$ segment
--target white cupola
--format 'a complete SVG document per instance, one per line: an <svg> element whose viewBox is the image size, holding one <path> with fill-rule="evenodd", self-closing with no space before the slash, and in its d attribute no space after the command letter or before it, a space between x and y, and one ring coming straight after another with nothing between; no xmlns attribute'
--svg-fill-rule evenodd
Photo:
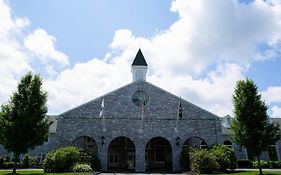
<svg viewBox="0 0 281 175"><path fill-rule="evenodd" d="M148 66L140 49L139 49L137 54L132 64L131 70L133 77L133 82L138 81L146 81L147 68Z"/></svg>

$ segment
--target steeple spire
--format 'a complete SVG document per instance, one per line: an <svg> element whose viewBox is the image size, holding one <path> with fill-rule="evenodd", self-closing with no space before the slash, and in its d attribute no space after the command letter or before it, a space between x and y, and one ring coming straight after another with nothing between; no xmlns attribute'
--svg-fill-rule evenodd
<svg viewBox="0 0 281 175"><path fill-rule="evenodd" d="M148 66L141 51L141 49L139 49L135 58L132 64L132 66L136 65L139 66Z"/></svg>
<svg viewBox="0 0 281 175"><path fill-rule="evenodd" d="M133 75L133 81L137 81L141 80L146 81L147 68L148 66L143 55L141 51L141 49L139 49L132 64L131 71Z"/></svg>

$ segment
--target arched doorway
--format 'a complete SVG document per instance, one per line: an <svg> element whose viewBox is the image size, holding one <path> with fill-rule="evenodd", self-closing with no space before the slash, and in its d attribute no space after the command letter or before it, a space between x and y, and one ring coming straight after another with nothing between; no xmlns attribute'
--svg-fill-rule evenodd
<svg viewBox="0 0 281 175"><path fill-rule="evenodd" d="M183 147L187 147L187 146L191 148L197 148L199 149L208 148L208 146L204 139L201 138L196 136L191 136L193 137L190 137L184 142Z"/></svg>
<svg viewBox="0 0 281 175"><path fill-rule="evenodd" d="M228 140L224 141L223 144L227 146L229 148L233 148L232 142Z"/></svg>
<svg viewBox="0 0 281 175"><path fill-rule="evenodd" d="M108 164L108 170L125 170L134 171L135 169L135 146L133 142L128 138L126 137L117 137L110 142L108 149L108 161L107 166Z"/></svg>
<svg viewBox="0 0 281 175"><path fill-rule="evenodd" d="M145 155L146 171L171 171L172 169L172 149L170 144L168 140L164 138L160 137L157 137L153 138L146 144Z"/></svg>
<svg viewBox="0 0 281 175"><path fill-rule="evenodd" d="M92 138L88 136L81 136L77 138L72 142L72 145L83 149L94 153L97 153L97 145L96 141Z"/></svg>
<svg viewBox="0 0 281 175"><path fill-rule="evenodd" d="M184 143L182 147L181 155L183 160L181 165L184 170L190 171L191 169L190 164L191 166L189 153L191 150L189 149L198 149L207 148L208 146L206 142L202 138L195 136L191 136L193 137L189 137Z"/></svg>

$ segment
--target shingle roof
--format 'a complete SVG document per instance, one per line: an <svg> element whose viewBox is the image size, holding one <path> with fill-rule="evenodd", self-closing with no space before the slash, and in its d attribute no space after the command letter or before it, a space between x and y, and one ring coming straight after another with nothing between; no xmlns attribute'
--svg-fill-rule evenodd
<svg viewBox="0 0 281 175"><path fill-rule="evenodd" d="M141 51L141 49L139 49L137 54L132 64L133 67L133 65L142 66L147 66L147 64Z"/></svg>

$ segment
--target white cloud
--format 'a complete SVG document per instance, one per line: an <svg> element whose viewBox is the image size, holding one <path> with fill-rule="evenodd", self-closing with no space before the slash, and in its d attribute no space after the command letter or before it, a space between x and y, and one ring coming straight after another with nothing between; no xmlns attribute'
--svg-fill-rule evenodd
<svg viewBox="0 0 281 175"><path fill-rule="evenodd" d="M28 25L28 20L24 18L20 18L14 19L11 16L11 10L7 4L3 1L0 1L0 32L0 63L1 61L0 68L0 103L3 103L8 100L8 97L12 92L15 88L17 83L17 78L29 70L33 70L32 69L28 62L28 58L26 54L22 52L22 48L21 43L17 41L17 37L20 33L20 30L24 27Z"/></svg>
<svg viewBox="0 0 281 175"><path fill-rule="evenodd" d="M276 103L280 102L281 104L281 87L268 87L266 91L262 92L262 95L266 102L266 103L270 104L278 102Z"/></svg>
<svg viewBox="0 0 281 175"><path fill-rule="evenodd" d="M96 97L109 91L109 87L119 87L109 81L103 81L103 79L109 76L121 84L131 82L128 78L121 78L117 75L130 75L129 67L140 45L149 65L149 73L148 81L174 93L221 116L232 113L232 105L231 98L235 84L238 79L244 78L244 74L250 64L255 61L262 59L269 59L276 55L277 46L281 38L281 16L279 11L280 5L270 5L260 0L247 4L242 4L235 0L228 1L222 0L205 1L201 0L192 1L178 0L172 3L171 10L179 14L180 18L166 30L156 33L152 38L135 37L131 31L127 29L123 29L116 31L112 42L110 46L112 50L105 55L111 55L99 60L106 60L103 67L116 67L116 72L112 75L105 75L113 73L102 71L100 64L90 62L82 64L92 64L91 76L87 78L103 83L96 86L90 81L87 82L78 78L74 78L73 83L83 84L84 88L76 87L69 89L70 84L61 85L58 93L67 89L62 98L67 97L73 98L60 100L69 104L64 106L72 106L88 99ZM76 76L82 69L75 67L69 70L69 76L60 76L61 79L55 81L71 81L67 78ZM259 44L265 44L271 48L265 53L258 48ZM85 87L92 87L92 92L88 91ZM63 107L59 107L55 111L62 111ZM99 74L95 71L101 71L105 74ZM215 70L209 68L215 66ZM51 103L50 106L58 106Z"/></svg>
<svg viewBox="0 0 281 175"><path fill-rule="evenodd" d="M5 35L0 40L0 55L7 55L14 61L0 60L7 67L12 67L6 72L8 78L1 77L6 84L4 89L15 86L16 80L14 72L20 75L27 70L32 69L26 56L31 53L42 60L50 77L44 80L44 87L48 92L50 113L56 114L62 112L82 103L104 94L121 86L131 82L130 66L140 45L149 67L148 81L180 96L221 116L231 113L232 109L231 98L236 81L243 78L248 67L251 63L261 59L270 59L279 55L278 51L281 38L281 5L273 1L269 4L261 0L257 0L249 4L241 3L237 0L213 0L209 1L199 0L188 1L184 0L174 0L171 7L172 11L179 14L179 19L166 30L157 33L149 38L137 37L128 29L117 30L110 45L111 51L105 54L104 58L93 58L83 63L78 63L59 72L55 68L54 62L69 66L68 56L62 52L55 49L56 38L43 29L37 29L24 38L24 45L11 36L30 24L27 18L12 19L9 7L0 1L0 37ZM265 51L261 51L258 46L263 43L270 48ZM267 95L272 102L280 100L273 96ZM12 68L19 64L22 59L22 69ZM4 43L6 38L12 42L11 46ZM279 108L275 107L273 112L276 116ZM0 97L7 93L0 90ZM21 50L24 46L29 52Z"/></svg>
<svg viewBox="0 0 281 175"><path fill-rule="evenodd" d="M163 87L169 91L181 96L185 99L213 112L220 116L224 116L227 114L232 114L232 96L234 87L237 80L244 78L245 69L235 64L226 63L220 65L213 71L209 72L206 78L196 79L191 76L175 76L161 77L166 75L159 75L150 77L151 82L154 82L161 87Z"/></svg>
<svg viewBox="0 0 281 175"><path fill-rule="evenodd" d="M13 16L12 11L8 5L6 1L0 0L0 64L0 104L8 101L9 97L16 88L17 84L19 80L26 72L30 71L34 71L37 67L32 67L31 62L35 62L30 58L29 52L26 49L23 44L23 38L26 36L24 30L29 27L30 23L27 18L17 18ZM43 47L47 47L50 51L50 55L59 61L63 63L68 63L65 55L55 50L53 46L54 46L55 38L51 36L46 35L46 32L44 36L45 38L39 41L45 42L50 45L45 45L36 43ZM49 72L51 72L51 68L49 68ZM44 30L42 30L44 35ZM50 43L51 41L51 47Z"/></svg>
<svg viewBox="0 0 281 175"><path fill-rule="evenodd" d="M117 65L110 63L105 63L105 62L95 58L85 63L78 63L71 69L67 69L62 72L55 80L45 80L44 85L44 89L48 90L49 98L49 107L54 111L58 112L62 112L67 109L74 107L82 103L90 100L122 86L129 82L131 77L128 73L130 71L130 67L121 63Z"/></svg>
<svg viewBox="0 0 281 175"><path fill-rule="evenodd" d="M32 33L27 36L24 41L24 46L30 51L45 62L48 62L49 59L56 61L65 65L69 65L68 58L69 60L68 56L61 52L56 50L54 44L56 40L56 38L55 37L50 35L43 29L39 28L40 29L37 29Z"/></svg>
<svg viewBox="0 0 281 175"><path fill-rule="evenodd" d="M273 106L272 109L272 113L273 111L272 116L274 118L281 118L281 108L277 106Z"/></svg>

